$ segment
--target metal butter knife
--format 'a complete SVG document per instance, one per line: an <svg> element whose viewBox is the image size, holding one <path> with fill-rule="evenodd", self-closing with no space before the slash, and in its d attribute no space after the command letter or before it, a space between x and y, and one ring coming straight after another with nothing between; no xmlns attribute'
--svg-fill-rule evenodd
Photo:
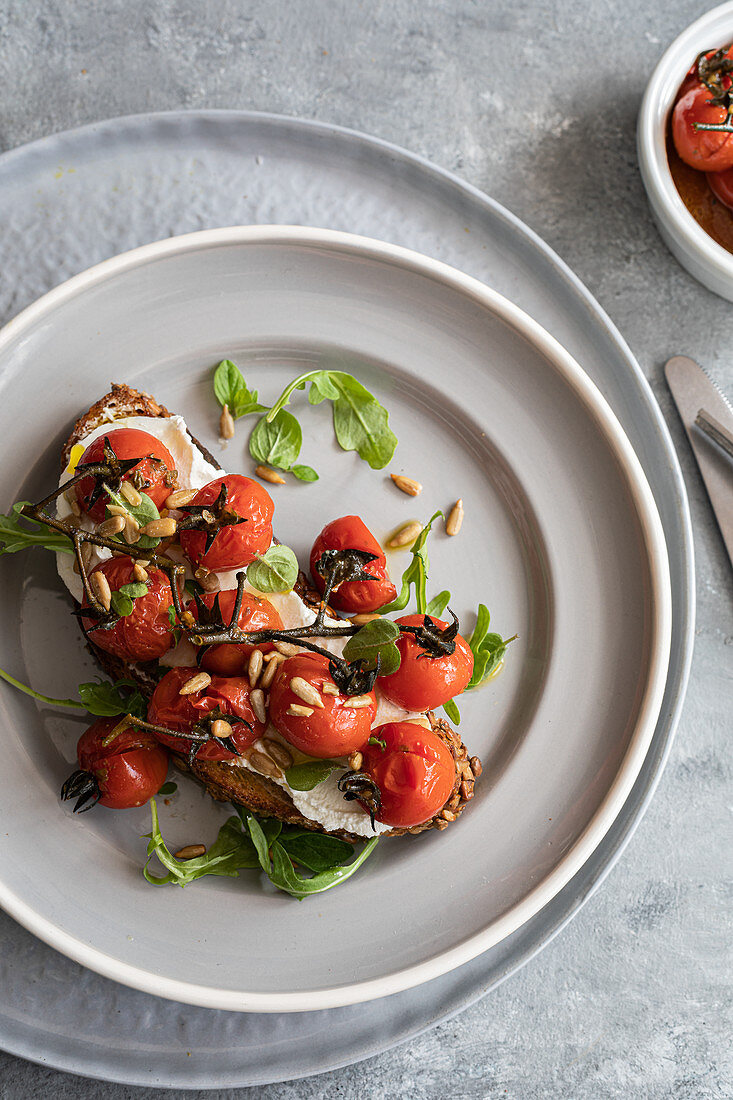
<svg viewBox="0 0 733 1100"><path fill-rule="evenodd" d="M717 386L695 361L685 356L675 356L665 364L665 375L679 412L706 488L730 559L733 565L733 461L707 433L707 424L717 422L726 435L733 432L733 409ZM698 416L703 410L705 414L697 424Z"/></svg>

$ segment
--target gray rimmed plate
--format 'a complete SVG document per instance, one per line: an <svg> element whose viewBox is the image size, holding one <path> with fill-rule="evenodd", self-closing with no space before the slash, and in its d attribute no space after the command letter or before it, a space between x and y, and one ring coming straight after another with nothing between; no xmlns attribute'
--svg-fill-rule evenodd
<svg viewBox="0 0 733 1100"><path fill-rule="evenodd" d="M8 737L0 793L8 824L0 882L0 902L20 922L64 953L107 976L149 992L209 1007L268 1012L324 1009L384 996L440 976L502 940L544 907L588 859L610 828L639 774L657 722L667 675L671 633L671 595L665 539L652 494L633 450L606 402L569 354L528 316L479 282L431 259L385 244L323 230L253 227L209 231L144 247L84 272L27 309L0 334L1 385L0 426L8 450L4 488L10 500L33 495L54 477L56 451L70 420L105 390L110 377L147 389L187 418L195 434L207 442L216 434L210 367L224 355L236 359L263 396L275 395L294 374L317 363L353 371L389 405L400 445L393 465L423 480L420 514L463 497L468 515L459 540L434 539L433 588L452 587L454 607L467 621L479 598L490 604L498 630L521 635L500 679L465 699L463 729L470 750L483 756L486 776L469 814L446 834L382 845L357 879L302 906L268 893L255 878L205 881L193 890L153 890L139 876L146 811L89 814L81 821L59 811L56 794L73 758L74 724L33 709L26 699L4 693L1 716ZM415 512L385 479L334 446L324 409L308 411L303 456L323 474L318 486L290 485L277 494L276 531L302 555L325 520L356 510L382 534ZM65 694L84 674L76 628L44 565L13 558L1 581L12 627L3 638L2 661L44 692ZM164 824L173 843L212 838L217 809L186 787ZM246 464L243 432L222 457L229 469Z"/></svg>

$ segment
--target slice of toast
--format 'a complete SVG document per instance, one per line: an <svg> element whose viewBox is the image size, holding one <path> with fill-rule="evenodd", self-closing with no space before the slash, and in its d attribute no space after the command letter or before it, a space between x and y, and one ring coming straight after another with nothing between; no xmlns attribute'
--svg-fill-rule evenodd
<svg viewBox="0 0 733 1100"><path fill-rule="evenodd" d="M195 759L190 767L183 756L173 753L177 767L196 776L215 800L237 803L256 813L319 832L329 832L299 812L285 790L270 779L243 766ZM432 828L442 829L457 818L473 796L474 781L482 773L479 757L469 757L461 738L443 719L437 719L432 712L427 715L434 731L450 749L456 768L454 786L449 798L439 812L428 821L408 829L396 828L380 835L393 836L419 833ZM128 386L113 384L110 392L101 398L77 420L62 450L62 470L67 465L72 446L101 425L129 416L170 417L171 413L151 396ZM88 648L106 674L113 679L132 678L146 697L150 697L160 676L157 661L131 664L100 649L88 638ZM301 573L295 590L306 603L317 602L318 597ZM189 432L192 443L213 466L220 468L219 464L201 443ZM351 842L364 839L341 829L329 833Z"/></svg>

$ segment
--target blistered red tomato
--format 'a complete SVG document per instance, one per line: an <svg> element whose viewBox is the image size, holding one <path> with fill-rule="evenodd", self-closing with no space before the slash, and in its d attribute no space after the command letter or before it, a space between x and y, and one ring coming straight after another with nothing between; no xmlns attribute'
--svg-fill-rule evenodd
<svg viewBox="0 0 733 1100"><path fill-rule="evenodd" d="M174 459L162 442L153 435L142 430L127 428L112 429L93 441L85 451L78 463L77 469L85 464L104 462L105 438L109 443L118 460L125 463L136 458L140 460L124 472L122 480L131 482L160 508L175 486L176 472ZM96 479L91 475L80 480L74 487L80 508L98 523L105 519L105 510L110 497L103 489L93 505L89 503L95 489Z"/></svg>
<svg viewBox="0 0 733 1100"><path fill-rule="evenodd" d="M120 592L125 597L125 586L136 586L129 591L135 591L143 582L148 591L144 594L130 597L132 606L130 614L123 616L110 628L100 627L96 629L97 618L83 616L82 627L97 647L128 661L146 661L160 658L174 643L171 615L173 600L168 576L162 571L151 566L147 568L148 581L138 582L133 575L134 562L127 555L109 559L96 567L91 575L98 572L105 576L112 593ZM86 608L90 605L85 593L81 607Z"/></svg>
<svg viewBox="0 0 733 1100"><path fill-rule="evenodd" d="M220 676L241 676L245 671L252 651L258 647L263 653L272 650L272 643L265 642L258 645L223 643L207 648L201 660L201 667ZM245 591L237 623L242 630L249 631L268 629L279 630L283 628L282 619L273 604L263 597ZM219 593L206 595L201 598L209 609L213 608L217 598L223 624L230 624L236 600L236 590L226 590ZM186 608L198 619L198 608L192 600Z"/></svg>
<svg viewBox="0 0 733 1100"><path fill-rule="evenodd" d="M385 697L408 710L423 711L436 708L458 695L466 688L473 671L473 655L467 641L459 634L455 636L455 651L448 655L432 656L411 633L401 633L396 643L401 655L401 663L399 669L391 675L382 677L378 681L380 690ZM408 615L395 620L398 624L419 628L425 624L425 615ZM449 625L441 620L431 619L432 623L441 630Z"/></svg>
<svg viewBox="0 0 733 1100"><path fill-rule="evenodd" d="M230 738L238 754L232 753L212 741L202 745L195 755L197 759L206 761L227 760L246 751L264 732L264 726L257 717L251 705L249 680L241 677L224 677L214 676L206 687L196 693L180 695L181 688L201 671L196 667L177 667L170 670L157 685L148 707L148 722L182 732L189 732L199 722L206 724L215 711L232 725ZM159 741L175 751L187 755L193 742L185 738L155 733Z"/></svg>
<svg viewBox="0 0 733 1100"><path fill-rule="evenodd" d="M409 828L426 822L442 809L452 794L456 783L456 766L450 750L437 734L415 723L398 722L381 725L372 731L371 742L362 750L363 758L361 770L369 774L379 788L381 799L381 808L375 816L381 823L395 827Z"/></svg>
<svg viewBox="0 0 733 1100"><path fill-rule="evenodd" d="M334 520L325 526L314 543L310 557L310 569L315 587L321 594L325 587L325 579L317 572L316 565L324 550L337 550L356 549L376 555L375 559L367 563L363 568L369 579L343 582L329 597L330 606L340 611L360 613L375 611L396 599L396 589L388 575L385 555L376 539L358 516L352 515Z"/></svg>
<svg viewBox="0 0 733 1100"><path fill-rule="evenodd" d="M212 508L211 514L223 520L228 516L242 518L243 522L225 524L216 531L210 547L206 552L207 534L205 530L183 530L180 534L181 547L191 562L214 572L243 568L268 549L272 541L272 518L275 505L266 490L258 483L242 475L228 474L209 483L199 490L191 502L194 507L215 505L221 498L222 485L226 487L226 498L220 510L220 518Z"/></svg>
<svg viewBox="0 0 733 1100"><path fill-rule="evenodd" d="M313 653L302 653L289 658L280 665L271 688L269 704L269 717L276 728L295 748L308 755L319 758L347 755L361 748L368 738L376 713L376 696L373 691L356 699L337 691L329 669L329 659L322 655ZM308 691L298 681L303 682L316 692L312 700Z"/></svg>
<svg viewBox="0 0 733 1100"><path fill-rule="evenodd" d="M108 718L100 718L82 734L77 746L77 755L80 770L72 774L62 788L62 798L77 798L75 810L89 809L98 801L107 808L120 809L141 806L157 793L166 777L168 766L168 753L151 734L132 725L113 733L121 724L120 716Z"/></svg>
<svg viewBox="0 0 733 1100"><path fill-rule="evenodd" d="M733 167L733 134L719 131L696 130L696 124L721 125L726 121L727 112L725 107L713 105L709 102L712 92L699 81L682 94L675 105L672 118L672 134L676 150L682 160L692 167L707 172L721 171ZM724 77L724 83L730 86L730 77Z"/></svg>

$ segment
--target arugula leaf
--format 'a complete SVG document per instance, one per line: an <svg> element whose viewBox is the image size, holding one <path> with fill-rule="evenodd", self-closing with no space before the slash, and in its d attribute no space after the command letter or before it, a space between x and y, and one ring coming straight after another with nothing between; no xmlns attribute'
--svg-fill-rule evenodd
<svg viewBox="0 0 733 1100"><path fill-rule="evenodd" d="M451 599L451 593L447 590L443 590L428 603L425 613L432 617L441 618L442 615Z"/></svg>
<svg viewBox="0 0 733 1100"><path fill-rule="evenodd" d="M125 509L137 522L140 528L152 521L160 518L158 508L149 496L143 492L140 493L141 501L139 505L132 505L124 496L110 489L107 493L109 500L108 502ZM150 549L158 546L161 540L158 538L146 535L141 535L135 545L139 549ZM115 537L117 541L124 541L121 533ZM108 519L111 514L107 508L106 514Z"/></svg>
<svg viewBox="0 0 733 1100"><path fill-rule="evenodd" d="M353 375L340 371L320 371L312 381L308 403L316 405L327 399L333 401L333 422L336 439L344 451L353 450L374 469L382 469L390 462L397 445L397 438L388 426L388 412L367 389Z"/></svg>
<svg viewBox="0 0 733 1100"><path fill-rule="evenodd" d="M313 872L323 872L348 862L354 851L353 845L338 838L291 826L281 832L278 840L292 861L300 864Z"/></svg>
<svg viewBox="0 0 733 1100"><path fill-rule="evenodd" d="M246 574L248 583L259 592L265 593L284 592L292 590L297 580L299 569L297 559L293 551L289 547L282 545L274 545L248 566Z"/></svg>
<svg viewBox="0 0 733 1100"><path fill-rule="evenodd" d="M216 398L222 406L227 405L232 416L235 420L246 415L265 411L267 407L258 404L258 394L256 390L250 391L238 367L229 360L223 360L216 369L214 375L214 390Z"/></svg>
<svg viewBox="0 0 733 1100"><path fill-rule="evenodd" d="M363 660L369 663L364 667L375 668L378 656L380 659L380 675L390 675L400 667L401 655L395 643L400 633L398 625L387 618L379 618L366 623L356 634L349 638L344 648L343 655L348 661Z"/></svg>
<svg viewBox="0 0 733 1100"><path fill-rule="evenodd" d="M166 796L174 794L178 788L176 782L169 781L164 783L159 789L158 794Z"/></svg>
<svg viewBox="0 0 733 1100"><path fill-rule="evenodd" d="M148 882L154 885L176 884L182 887L205 875L237 877L240 869L253 869L259 866L257 851L249 837L243 832L239 818L235 816L230 817L220 829L217 839L205 855L187 860L178 860L171 853L166 845L161 833L155 799L150 800L152 820L151 832L144 836L149 839L147 850L148 859L143 869L143 875ZM167 870L165 876L155 876L147 869L154 855Z"/></svg>
<svg viewBox="0 0 733 1100"><path fill-rule="evenodd" d="M512 638L504 639L497 633L489 632L490 616L488 609L484 604L479 604L476 625L468 643L474 656L474 667L472 676L467 686L466 690L476 687L490 677L497 669L504 658L508 644L517 638L516 633Z"/></svg>
<svg viewBox="0 0 733 1100"><path fill-rule="evenodd" d="M379 837L374 837L368 841L362 851L350 864L329 869L308 878L301 875L294 869L291 859L281 843L276 840L272 846L272 870L269 877L275 886L294 897L302 899L310 895L323 892L344 882L355 873L368 857L377 845Z"/></svg>
<svg viewBox="0 0 733 1100"><path fill-rule="evenodd" d="M443 709L448 717L456 726L460 725L461 718L459 710L454 698L446 702L443 706Z"/></svg>
<svg viewBox="0 0 733 1100"><path fill-rule="evenodd" d="M23 507L31 502L19 501L13 505L9 514L0 514L0 555L12 553L35 546L39 546L52 551L74 554L73 546L69 536L45 527L39 523L20 514Z"/></svg>
<svg viewBox="0 0 733 1100"><path fill-rule="evenodd" d="M34 690L16 679L4 670L0 668L0 678L25 694L40 701L53 705L69 707L77 709L84 709L77 700L49 697Z"/></svg>
<svg viewBox="0 0 733 1100"><path fill-rule="evenodd" d="M249 443L250 453L254 461L289 471L298 458L302 444L302 431L296 418L287 410L280 410L274 418L264 416L260 418L250 436Z"/></svg>
<svg viewBox="0 0 733 1100"><path fill-rule="evenodd" d="M379 610L383 614L404 609L408 604L410 597L410 588L414 587L417 611L420 615L427 613L427 602L426 589L429 566L429 560L426 548L427 538L436 519L443 516L442 511L438 510L433 515L413 544L411 550L412 560L403 573L400 592L396 600Z"/></svg>
<svg viewBox="0 0 733 1100"><path fill-rule="evenodd" d="M121 679L113 683L100 679L96 682L86 682L79 685L78 690L81 703L88 712L96 716L112 716L126 714L145 719L147 715L147 703L133 680Z"/></svg>
<svg viewBox="0 0 733 1100"><path fill-rule="evenodd" d="M310 791L330 776L334 770L344 768L336 761L320 759L308 761L292 766L285 771L284 776L288 784L292 789L300 791Z"/></svg>
<svg viewBox="0 0 733 1100"><path fill-rule="evenodd" d="M319 476L313 468L307 465L298 464L293 466L291 471L295 477L304 482L313 482L319 480Z"/></svg>

